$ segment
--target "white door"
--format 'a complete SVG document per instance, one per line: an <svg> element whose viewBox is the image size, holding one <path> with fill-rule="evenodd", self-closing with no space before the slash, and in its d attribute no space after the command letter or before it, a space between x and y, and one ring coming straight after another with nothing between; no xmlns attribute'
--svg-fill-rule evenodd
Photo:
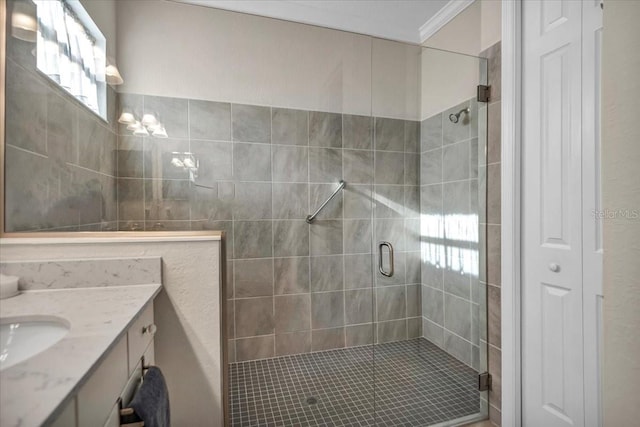
<svg viewBox="0 0 640 427"><path fill-rule="evenodd" d="M584 426L582 240L581 131L582 2L573 0L523 0L523 177L522 310L523 316L522 345L523 425L527 427Z"/></svg>
<svg viewBox="0 0 640 427"><path fill-rule="evenodd" d="M602 426L601 400L602 312L603 295L602 284L602 217L600 166L601 161L600 124L601 120L600 109L601 78L602 14L601 0L588 0L583 3L582 76L582 125L583 239L583 303L584 335L584 361L585 425L589 427Z"/></svg>

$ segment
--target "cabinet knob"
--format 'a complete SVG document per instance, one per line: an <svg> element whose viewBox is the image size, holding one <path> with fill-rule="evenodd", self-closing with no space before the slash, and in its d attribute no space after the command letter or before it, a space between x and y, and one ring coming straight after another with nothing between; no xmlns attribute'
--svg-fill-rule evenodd
<svg viewBox="0 0 640 427"><path fill-rule="evenodd" d="M549 270L553 272L559 272L560 270L561 269L559 264L555 263L550 263L549 266Z"/></svg>
<svg viewBox="0 0 640 427"><path fill-rule="evenodd" d="M151 325L144 326L142 329L142 333L144 334L148 334L155 335L157 328L155 324L149 324Z"/></svg>

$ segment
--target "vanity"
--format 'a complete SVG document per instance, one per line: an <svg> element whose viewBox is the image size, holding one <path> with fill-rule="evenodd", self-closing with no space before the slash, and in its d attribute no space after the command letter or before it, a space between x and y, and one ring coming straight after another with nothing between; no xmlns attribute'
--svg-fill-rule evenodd
<svg viewBox="0 0 640 427"><path fill-rule="evenodd" d="M22 321L42 321L64 331L62 338L27 359L0 371L0 426L120 426L119 407L126 408L146 366L155 365L161 369L168 387L172 425L204 425L216 427L224 425L224 358L222 347L223 316L221 300L224 294L225 254L223 234L216 232L147 232L143 233L77 233L73 236L25 236L0 239L0 270L3 274L20 277L21 295L0 300L0 324Z"/></svg>
<svg viewBox="0 0 640 427"><path fill-rule="evenodd" d="M120 409L131 400L145 368L155 363L154 350L154 336L156 331L153 301L163 287L158 283L123 286L113 286L25 291L17 296L0 301L0 322L7 333L16 335L3 342L3 352L13 364L0 370L1 404L0 424L4 426L30 426L49 425L63 427L120 426ZM48 339L50 334L64 334L47 348L29 350L30 338ZM39 351L23 360L11 360L12 353L21 353ZM20 337L21 328L26 329L24 337Z"/></svg>

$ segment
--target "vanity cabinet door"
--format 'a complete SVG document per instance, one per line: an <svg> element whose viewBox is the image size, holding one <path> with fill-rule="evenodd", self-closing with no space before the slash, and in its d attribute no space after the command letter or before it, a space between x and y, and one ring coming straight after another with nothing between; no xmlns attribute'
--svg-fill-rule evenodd
<svg viewBox="0 0 640 427"><path fill-rule="evenodd" d="M58 417L50 427L77 427L76 416L76 410L75 412L76 404L76 400L74 397L67 405L63 410Z"/></svg>
<svg viewBox="0 0 640 427"><path fill-rule="evenodd" d="M142 313L138 319L133 324L130 328L127 335L129 350L128 362L129 370L128 372L130 376L138 364L140 359L152 340L155 332L153 304L150 304Z"/></svg>
<svg viewBox="0 0 640 427"><path fill-rule="evenodd" d="M118 397L125 386L129 377L127 363L127 341L123 338L117 344L80 390L77 396L78 408L78 427L102 427L107 419L111 410L116 403Z"/></svg>

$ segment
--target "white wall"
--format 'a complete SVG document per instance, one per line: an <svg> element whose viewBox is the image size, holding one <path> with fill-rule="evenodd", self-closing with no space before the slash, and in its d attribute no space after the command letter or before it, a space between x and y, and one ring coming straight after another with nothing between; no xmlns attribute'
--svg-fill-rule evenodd
<svg viewBox="0 0 640 427"><path fill-rule="evenodd" d="M619 209L631 209L640 210L640 179L637 172L640 161L640 128L638 124L640 57L638 42L640 38L640 1L605 1L604 16L603 58L602 153L602 180L603 206L613 212ZM640 418L640 406L637 401L640 394L640 262L640 218L631 219L619 217L604 219L604 311L603 315L604 331L603 401L604 411L604 425L608 427L638 425Z"/></svg>
<svg viewBox="0 0 640 427"><path fill-rule="evenodd" d="M28 244L29 238L11 239L12 245L2 245L2 261L23 260L40 260L162 256L162 272L163 290L154 301L154 317L158 329L155 339L155 353L156 363L162 370L166 379L170 395L172 424L178 426L204 426L221 427L223 423L222 355L221 340L221 273L220 268L221 242L215 235L208 239L180 238L160 240L151 236L125 242L115 236L96 239L78 237L67 239L68 243L55 243L53 239L48 239L51 243Z"/></svg>
<svg viewBox="0 0 640 427"><path fill-rule="evenodd" d="M119 91L325 111L414 119L419 118L419 47L377 40L366 36L295 23L198 6L167 2L127 1L117 3L118 39L118 65L125 82Z"/></svg>

